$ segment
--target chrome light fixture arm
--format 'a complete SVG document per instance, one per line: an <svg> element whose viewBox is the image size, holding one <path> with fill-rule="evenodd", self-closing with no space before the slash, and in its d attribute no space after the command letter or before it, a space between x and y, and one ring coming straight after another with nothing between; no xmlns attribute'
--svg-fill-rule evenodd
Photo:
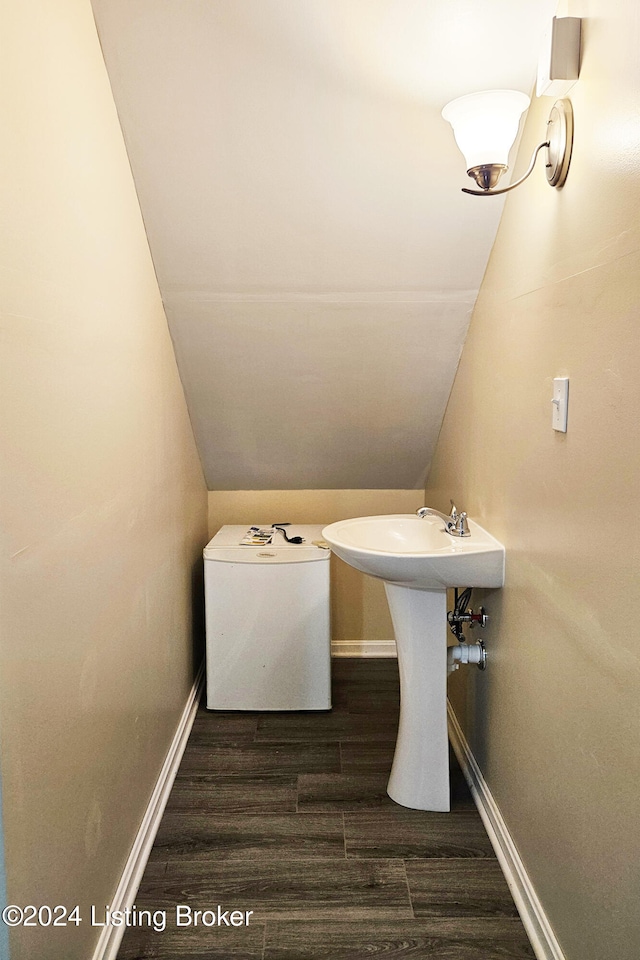
<svg viewBox="0 0 640 960"><path fill-rule="evenodd" d="M519 186L530 176L534 169L537 159L539 151L544 148L549 148L551 141L544 141L536 147L529 166L525 174L515 182L504 188L498 189L475 190L467 188L462 188L462 192L476 196L493 196L507 193ZM479 182L481 182L483 168L473 168L468 171L469 176L473 177Z"/></svg>

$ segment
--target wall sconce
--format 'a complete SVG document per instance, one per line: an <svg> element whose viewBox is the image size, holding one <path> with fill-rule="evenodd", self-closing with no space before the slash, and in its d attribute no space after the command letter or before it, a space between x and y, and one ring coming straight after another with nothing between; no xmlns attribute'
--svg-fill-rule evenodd
<svg viewBox="0 0 640 960"><path fill-rule="evenodd" d="M552 109L547 124L547 139L537 146L528 169L520 179L504 188L494 189L503 173L508 169L508 155L517 135L521 115L529 107L529 97L519 91L503 90L491 90L464 96L450 102L443 108L442 117L452 125L456 141L467 162L467 174L476 181L481 190L462 188L463 192L476 196L490 196L503 194L512 190L529 177L533 170L540 150L547 148L546 175L550 185L560 187L564 184L569 166L573 136L573 114L570 101L566 99L557 100Z"/></svg>

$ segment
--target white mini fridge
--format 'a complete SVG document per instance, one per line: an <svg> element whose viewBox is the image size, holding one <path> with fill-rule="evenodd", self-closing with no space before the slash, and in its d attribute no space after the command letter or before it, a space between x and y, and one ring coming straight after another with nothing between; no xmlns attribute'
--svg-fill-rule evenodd
<svg viewBox="0 0 640 960"><path fill-rule="evenodd" d="M329 710L331 705L329 550L312 544L314 540L322 540L322 525L290 525L285 527L287 538L304 537L303 544L288 544L280 533L275 533L271 542L257 546L239 545L249 530L246 525L225 525L213 538L204 550L206 617L206 646L207 708L214 710L278 711Z"/></svg>

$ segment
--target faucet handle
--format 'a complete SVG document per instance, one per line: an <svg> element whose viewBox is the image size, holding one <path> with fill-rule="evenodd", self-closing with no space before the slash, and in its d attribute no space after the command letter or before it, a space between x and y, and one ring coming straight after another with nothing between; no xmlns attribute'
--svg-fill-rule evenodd
<svg viewBox="0 0 640 960"><path fill-rule="evenodd" d="M450 515L451 519L454 523L457 519L458 515L457 509L453 500L451 498L450 500L451 510Z"/></svg>
<svg viewBox="0 0 640 960"><path fill-rule="evenodd" d="M457 535L462 537L466 536L470 536L470 532L466 512L462 512L457 514L454 526Z"/></svg>

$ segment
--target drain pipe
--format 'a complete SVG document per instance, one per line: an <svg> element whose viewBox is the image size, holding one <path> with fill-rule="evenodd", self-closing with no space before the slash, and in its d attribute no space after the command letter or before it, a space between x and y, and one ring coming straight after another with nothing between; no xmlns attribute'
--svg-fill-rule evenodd
<svg viewBox="0 0 640 960"><path fill-rule="evenodd" d="M487 655L483 641L479 640L473 645L464 643L448 647L447 652L448 674L459 669L460 664L476 664L480 670L486 670Z"/></svg>
<svg viewBox="0 0 640 960"><path fill-rule="evenodd" d="M448 673L452 673L459 668L460 664L476 664L480 670L486 670L487 656L484 644L482 640L477 641L474 645L467 644L464 632L464 625L468 625L471 629L478 625L484 628L489 619L485 609L481 606L477 614L468 606L471 598L472 588L468 588L460 593L456 587L454 609L448 612L447 617L451 631L458 642L455 646L449 647L447 653Z"/></svg>

